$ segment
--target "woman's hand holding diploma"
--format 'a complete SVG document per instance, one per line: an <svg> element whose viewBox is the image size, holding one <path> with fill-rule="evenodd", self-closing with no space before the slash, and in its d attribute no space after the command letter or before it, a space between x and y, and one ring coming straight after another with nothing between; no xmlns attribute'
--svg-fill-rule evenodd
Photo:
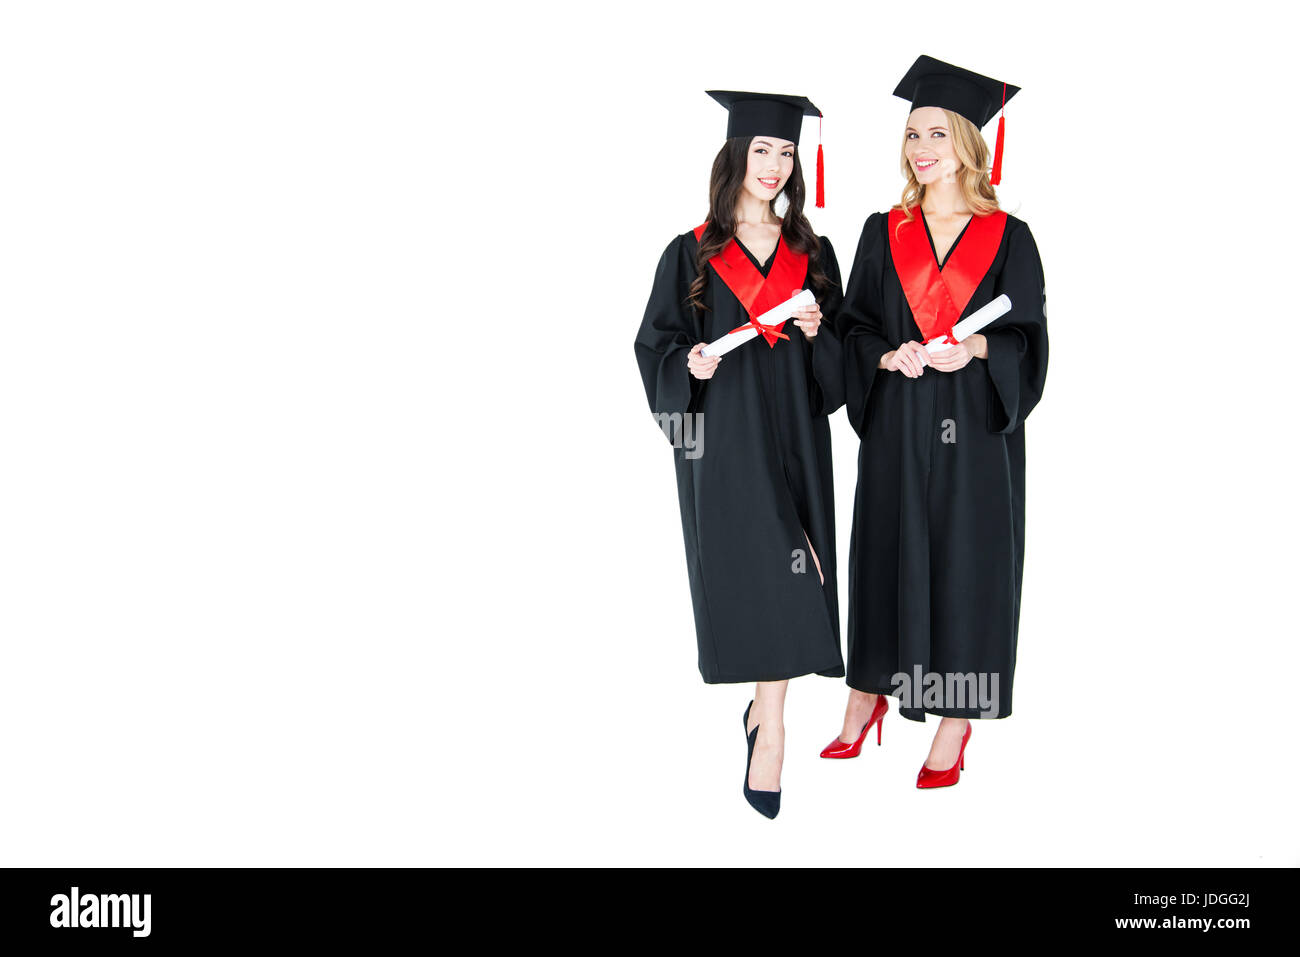
<svg viewBox="0 0 1300 957"><path fill-rule="evenodd" d="M819 305L814 302L813 304L793 311L792 316L795 325L801 329L808 340L817 335L822 317ZM797 288L791 295L797 296L803 291Z"/></svg>
<svg viewBox="0 0 1300 957"><path fill-rule="evenodd" d="M700 351L707 343L699 342L690 351L687 358L688 369L691 375L698 379L705 380L712 377L720 361L720 357L705 357L700 355Z"/></svg>
<svg viewBox="0 0 1300 957"><path fill-rule="evenodd" d="M987 358L987 339L981 334L973 333L961 342L946 349L930 352L919 342L905 342L897 349L882 356L878 367L888 371L901 371L909 377L920 377L923 366L929 365L938 371L954 372L966 366L972 358Z"/></svg>
<svg viewBox="0 0 1300 957"><path fill-rule="evenodd" d="M928 354L930 363L937 371L954 372L967 365L972 358L987 358L986 338L981 334L975 333L950 348Z"/></svg>
<svg viewBox="0 0 1300 957"><path fill-rule="evenodd" d="M921 376L924 366L932 360L922 343L910 341L901 344L897 349L883 355L880 361L880 368L889 371L902 371L907 377L915 378Z"/></svg>

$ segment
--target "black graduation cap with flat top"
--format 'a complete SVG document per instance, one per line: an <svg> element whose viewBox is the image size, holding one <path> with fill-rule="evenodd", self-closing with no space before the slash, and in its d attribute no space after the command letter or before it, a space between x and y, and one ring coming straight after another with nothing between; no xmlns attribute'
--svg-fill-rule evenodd
<svg viewBox="0 0 1300 957"><path fill-rule="evenodd" d="M1020 88L922 54L914 63L895 89L893 94L911 102L911 110L929 106L948 109L971 121L978 128L985 126L1002 107L1005 100L1010 100Z"/></svg>
<svg viewBox="0 0 1300 957"><path fill-rule="evenodd" d="M807 97L735 91L710 90L705 92L729 110L727 138L767 135L798 143L804 116L822 116L817 107Z"/></svg>

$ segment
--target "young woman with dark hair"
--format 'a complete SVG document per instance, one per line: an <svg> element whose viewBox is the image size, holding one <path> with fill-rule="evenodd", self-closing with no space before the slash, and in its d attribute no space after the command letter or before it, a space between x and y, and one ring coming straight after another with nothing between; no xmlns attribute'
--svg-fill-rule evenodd
<svg viewBox="0 0 1300 957"><path fill-rule="evenodd" d="M842 355L833 320L841 299L840 273L830 242L815 235L803 212L805 193L798 143L803 115L821 115L805 97L710 91L729 111L728 138L713 163L707 222L671 240L662 256L634 347L649 404L674 447L677 487L696 628L699 669L705 683L756 682L755 695L745 713L747 759L744 795L767 818L778 813L784 740L783 709L788 679L807 674L844 676L839 632L829 414L843 403ZM702 356L703 346L757 320L807 286L817 302L793 314L793 323L762 326L754 339L720 357Z"/></svg>

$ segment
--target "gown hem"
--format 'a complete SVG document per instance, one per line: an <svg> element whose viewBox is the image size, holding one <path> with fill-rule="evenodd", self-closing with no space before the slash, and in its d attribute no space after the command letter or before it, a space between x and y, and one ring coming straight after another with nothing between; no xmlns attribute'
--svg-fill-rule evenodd
<svg viewBox="0 0 1300 957"><path fill-rule="evenodd" d="M770 675L725 676L715 675L711 677L703 676L704 684L734 684L756 682L768 682L785 680L812 675L830 678L844 678L845 670L842 663L822 669L799 670L792 673L777 673Z"/></svg>
<svg viewBox="0 0 1300 957"><path fill-rule="evenodd" d="M908 720L924 723L927 716L961 718L972 720L1000 720L1011 715L1012 711L1009 707L1005 712L989 715L977 709L962 708L904 708L895 703L895 713ZM878 687L861 687L846 679L846 685L852 689L863 693L884 695L899 700L892 687L888 689Z"/></svg>

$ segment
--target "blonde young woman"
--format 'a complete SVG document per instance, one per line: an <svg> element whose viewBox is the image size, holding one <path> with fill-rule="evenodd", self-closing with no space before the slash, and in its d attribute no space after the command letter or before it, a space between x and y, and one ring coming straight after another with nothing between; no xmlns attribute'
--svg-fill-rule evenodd
<svg viewBox="0 0 1300 957"><path fill-rule="evenodd" d="M1027 224L999 209L996 193L1001 141L991 180L988 148L979 132L1019 89L922 55L894 92L912 104L903 137L902 168L907 181L900 203L888 213L872 214L864 225L838 322L845 351L846 411L861 440L850 557L847 682L851 690L841 733L821 754L827 758L856 757L870 728L880 730L890 694L899 696L899 713L911 720L942 718L916 781L924 789L958 782L973 719L1007 717L1011 712L1024 548L1025 421L1043 393L1047 361L1043 270ZM979 332L955 343L953 324L1005 293L1012 309ZM945 349L927 350L925 343L947 336Z"/></svg>

